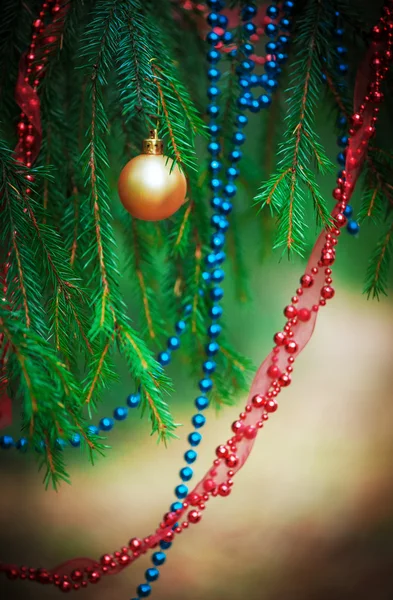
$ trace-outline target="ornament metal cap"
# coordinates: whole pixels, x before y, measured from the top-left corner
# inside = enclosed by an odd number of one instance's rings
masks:
[[[163,155],[164,146],[163,145],[163,141],[160,139],[158,139],[157,129],[152,129],[149,133],[149,138],[143,140],[142,150],[144,154],[157,155]]]

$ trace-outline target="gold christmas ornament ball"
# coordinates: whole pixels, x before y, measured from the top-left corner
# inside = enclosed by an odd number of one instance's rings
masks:
[[[173,161],[162,154],[163,148],[162,141],[158,139],[156,131],[151,133],[151,137],[144,141],[143,149],[145,153],[138,156],[129,161],[121,172],[118,183],[118,191],[121,202],[127,211],[135,218],[147,221],[157,221],[165,219],[174,214],[186,201],[187,185],[185,176],[176,164],[171,171]]]

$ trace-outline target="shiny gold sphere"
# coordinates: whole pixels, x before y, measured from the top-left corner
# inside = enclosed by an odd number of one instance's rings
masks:
[[[162,155],[146,154],[141,154],[128,162],[121,172],[118,183],[118,191],[121,202],[127,211],[135,218],[147,221],[157,221],[168,218],[176,212],[185,202],[187,189],[186,178],[177,165],[171,170],[173,161]]]

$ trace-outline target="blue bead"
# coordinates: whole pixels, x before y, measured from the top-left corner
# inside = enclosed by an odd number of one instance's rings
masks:
[[[254,51],[254,47],[252,44],[248,43],[241,44],[240,51],[247,56],[253,53]]]
[[[216,254],[216,264],[218,265],[222,264],[225,260],[226,259],[226,255],[224,251],[222,250],[221,250],[217,253]]]
[[[209,337],[213,338],[218,337],[221,332],[222,328],[221,327],[218,323],[212,323],[208,328],[207,332],[209,336]]]
[[[249,107],[249,100],[243,95],[237,99],[237,105],[239,109],[244,110]]]
[[[291,29],[291,21],[286,17],[285,17],[281,19],[279,25],[281,30],[287,30],[287,31]]]
[[[215,192],[218,192],[222,186],[222,181],[216,178],[214,178],[210,181],[210,185],[211,189]]]
[[[213,10],[220,11],[224,6],[224,4],[222,0],[207,0],[207,5]]]
[[[171,359],[171,353],[168,351],[164,351],[160,352],[157,359],[159,363],[163,366],[167,366],[170,363]]]
[[[278,86],[278,82],[275,79],[271,78],[269,79],[268,79],[265,85],[268,90],[272,91],[276,90]]]
[[[199,387],[201,391],[201,392],[206,393],[212,389],[213,385],[213,383],[211,379],[209,378],[204,378],[199,381]]]
[[[205,258],[205,262],[208,267],[211,267],[215,265],[216,263],[216,255],[213,253],[209,253]]]
[[[181,502],[177,501],[176,501],[172,503],[170,507],[170,510],[176,512],[177,510],[181,510],[183,508],[183,504]]]
[[[277,6],[273,5],[271,5],[267,8],[266,13],[266,15],[272,19],[276,19],[277,18],[279,14],[279,10]]]
[[[192,423],[195,428],[200,428],[205,425],[206,420],[205,416],[201,414],[197,414],[192,417]]]
[[[218,87],[214,85],[213,85],[209,87],[207,91],[207,94],[209,98],[216,98],[220,93],[220,91]]]
[[[249,110],[254,113],[256,113],[260,111],[260,105],[259,101],[254,99],[255,100],[252,100],[249,106]]]
[[[253,4],[250,3],[243,8],[241,12],[241,16],[243,21],[246,21],[252,19],[257,13],[257,7]]]
[[[140,584],[137,588],[137,593],[140,598],[144,598],[149,596],[150,595],[152,590],[150,585],[146,583],[142,583],[144,584]]]
[[[211,307],[209,311],[209,314],[212,319],[217,319],[221,317],[223,312],[223,310],[221,306],[219,305],[215,305]]]
[[[166,554],[163,552],[154,552],[152,556],[152,561],[155,566],[160,566],[165,563],[166,559]],[[185,487],[187,486],[183,486],[181,487]],[[181,507],[182,509],[182,504]]]
[[[225,15],[220,14],[219,17],[219,26],[224,29],[228,26],[228,17]]]
[[[188,488],[186,485],[182,484],[179,485],[175,487],[175,494],[177,498],[182,499],[186,497],[188,493]]]
[[[184,306],[184,314],[187,315],[191,314],[192,310],[192,304],[188,304]]]
[[[216,196],[217,197],[213,197],[210,202],[212,208],[216,210],[220,208],[222,203],[222,199],[221,198]]]
[[[126,419],[128,415],[128,409],[125,407],[117,407],[114,411],[114,418],[117,420],[121,421]]]
[[[224,292],[222,288],[218,286],[216,286],[212,288],[210,292],[210,298],[214,301],[218,301],[222,299],[224,295]]]
[[[214,214],[213,214],[210,221],[212,226],[218,228],[220,227],[221,215],[220,215],[216,213]]]
[[[265,46],[266,54],[275,54],[277,49],[277,43],[274,41],[269,41]]]
[[[221,36],[214,32],[215,31],[211,31],[207,33],[206,37],[206,41],[211,44],[216,45],[220,40]]]
[[[217,142],[210,142],[209,146],[208,144],[208,149],[209,153],[215,156],[219,154],[221,149],[220,144]]]
[[[219,350],[219,346],[217,342],[213,341],[211,341],[206,345],[205,349],[207,356],[214,356]]]
[[[244,133],[240,131],[238,131],[234,133],[232,140],[234,144],[240,145],[244,143],[246,138],[245,137]]]
[[[341,128],[347,126],[347,119],[345,115],[340,115],[337,119],[337,126]]]
[[[127,399],[127,405],[131,408],[136,408],[140,403],[140,394],[138,393],[134,393],[136,394],[130,394]]]
[[[205,410],[209,405],[209,401],[207,397],[205,396],[200,396],[196,398],[195,402],[195,406],[196,406],[198,410]]]
[[[268,75],[265,73],[260,76],[260,85],[264,87],[265,87],[269,79],[269,75]]]
[[[75,447],[79,447],[81,443],[81,437],[78,433],[74,433],[76,434],[73,434],[69,441],[71,446]]]
[[[232,203],[230,201],[226,200],[224,200],[221,205],[220,210],[221,213],[225,215],[229,214],[232,211],[233,207]]]
[[[212,159],[209,164],[209,168],[212,172],[216,172],[221,170],[222,166],[222,163],[218,160],[216,159]]]
[[[224,188],[224,193],[227,198],[231,198],[236,195],[237,190],[236,186],[232,183],[228,183]]]
[[[218,249],[222,248],[225,242],[225,238],[223,234],[221,233],[214,233],[211,239],[211,247],[214,249]]]
[[[99,428],[95,426],[91,425],[88,427],[88,431],[90,435],[99,435]]]
[[[232,166],[227,169],[226,174],[228,179],[236,179],[239,175],[240,174],[239,169],[233,166]]]
[[[67,441],[61,438],[57,438],[56,441],[56,445],[58,449],[63,450],[67,445]]]
[[[8,435],[2,435],[4,436],[0,436],[0,447],[4,449],[8,449],[12,447],[14,443],[14,441],[12,437]]]
[[[350,234],[355,235],[359,232],[360,228],[359,224],[355,221],[354,220],[350,220],[347,224],[347,230]]]
[[[339,63],[337,66],[337,70],[339,74],[346,74],[348,71],[348,64],[344,63]]]
[[[219,282],[223,281],[225,274],[223,270],[219,268],[213,270],[211,277],[214,282]]]
[[[284,64],[288,59],[288,54],[280,52],[276,54],[276,61],[280,64]]]
[[[106,417],[105,417],[101,419],[99,423],[99,428],[103,431],[109,431],[113,428],[114,424],[114,420],[110,418]]]
[[[277,25],[276,25],[272,23],[268,23],[265,28],[265,32],[268,37],[274,37],[277,35],[278,29]]]
[[[180,477],[182,480],[183,481],[189,481],[192,479],[193,475],[193,470],[189,467],[185,467],[180,470]]]
[[[282,46],[286,46],[289,42],[289,36],[285,35],[280,35],[277,40],[278,44]]]
[[[256,32],[256,28],[257,29],[255,24],[251,22],[248,23],[247,23],[243,26],[243,30],[245,34],[250,36],[254,34]]]
[[[215,27],[218,25],[219,21],[219,14],[214,12],[210,12],[212,13],[209,13],[206,19],[208,24],[213,27]]]
[[[221,38],[224,44],[228,44],[232,42],[233,40],[233,34],[229,31],[225,31]]]
[[[289,12],[291,12],[292,11],[294,7],[294,3],[293,0],[285,0],[282,6],[284,11]]]
[[[346,55],[348,51],[346,47],[340,45],[336,47],[336,51],[339,56],[344,56]]]
[[[343,27],[337,27],[334,31],[334,35],[338,38],[342,37],[345,31]]]
[[[178,337],[176,336],[171,336],[168,340],[168,348],[172,350],[177,350],[180,346],[180,341]]]
[[[204,362],[202,366],[204,373],[205,373],[209,375],[213,373],[216,369],[216,364],[215,362],[211,360],[208,360]]]
[[[145,571],[145,576],[146,580],[150,582],[155,581],[158,579],[159,575],[159,570],[155,568],[150,568]]]
[[[240,73],[245,72],[243,73],[248,73],[252,71],[253,70],[255,66],[255,62],[254,61],[250,59],[245,59],[247,60],[242,61],[239,66],[238,71]]]
[[[210,135],[214,136],[218,134],[220,132],[221,128],[217,123],[211,122],[208,126],[208,131]]]
[[[250,86],[250,81],[248,79],[244,78],[240,78],[239,81],[239,86],[243,89],[248,89]]]
[[[350,217],[351,217],[353,213],[353,209],[351,205],[348,204],[345,208],[344,213],[345,217],[349,218]]]
[[[202,438],[201,434],[197,432],[192,432],[188,437],[188,441],[192,447],[198,446]]]
[[[207,54],[207,60],[210,64],[214,64],[218,63],[221,57],[220,52],[214,49],[211,49]]]
[[[337,161],[341,166],[345,166],[346,160],[345,154],[342,152],[340,152],[337,156]]]
[[[267,108],[271,103],[271,97],[265,94],[262,94],[259,98],[259,102],[262,108]]]
[[[276,61],[270,60],[265,62],[264,66],[266,73],[270,74],[274,74],[277,70],[278,66]]]
[[[215,104],[209,104],[207,108],[207,114],[214,118],[217,117],[220,111],[219,106]]]
[[[161,549],[165,550],[169,549],[172,545],[172,544],[173,543],[162,540],[159,543]]]
[[[193,450],[189,450],[184,454],[184,458],[187,463],[190,464],[194,463],[197,458],[197,453]]]
[[[224,233],[228,230],[229,226],[229,223],[225,217],[222,217],[219,224],[219,230]]]
[[[19,439],[16,444],[16,448],[22,452],[27,450],[28,446],[28,441],[27,439],[22,437],[22,438]],[[77,435],[79,434],[74,434]],[[80,440],[80,435],[79,438]]]
[[[213,67],[208,69],[207,76],[210,81],[217,81],[220,79],[221,75],[220,71],[217,69]]]
[[[183,333],[186,328],[186,324],[185,321],[181,320],[179,320],[175,325],[175,329],[178,334],[179,334]]]
[[[348,143],[349,139],[350,138],[346,135],[340,135],[337,140],[337,144],[341,147],[346,147]]]
[[[232,58],[236,58],[237,54],[237,49],[235,48],[231,50],[228,54],[229,57]]]
[[[229,160],[232,162],[238,162],[242,157],[242,152],[239,150],[235,149],[229,153]]]

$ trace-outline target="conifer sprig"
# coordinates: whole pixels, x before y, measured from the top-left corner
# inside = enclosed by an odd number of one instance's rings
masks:
[[[279,149],[280,159],[278,169],[260,189],[255,201],[262,208],[267,205],[278,215],[275,247],[283,247],[289,254],[294,253],[304,254],[305,206],[307,198],[311,195],[316,211],[317,221],[325,226],[329,223],[329,213],[326,203],[321,194],[313,172],[309,165],[314,163],[317,172],[324,173],[332,169],[332,165],[318,139],[315,129],[315,109],[320,98],[321,76],[324,59],[330,56],[328,37],[328,19],[323,1],[308,0],[294,36],[296,57],[291,67],[290,84],[287,93],[287,110],[286,123],[287,127],[283,141]]]

